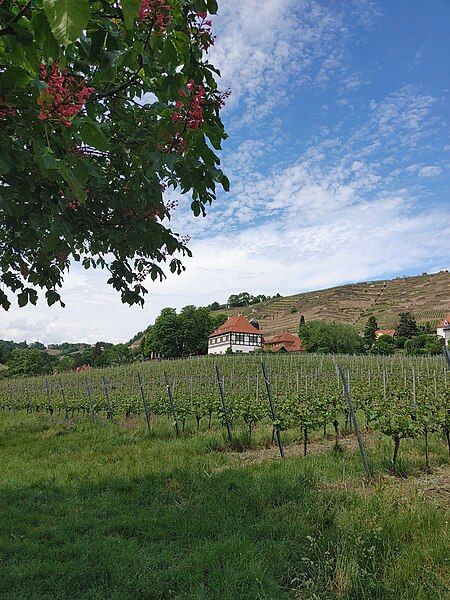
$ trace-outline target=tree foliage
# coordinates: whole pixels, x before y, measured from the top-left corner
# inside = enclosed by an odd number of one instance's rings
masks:
[[[58,290],[73,260],[87,268],[105,267],[111,274],[108,281],[128,304],[144,303],[146,276],[154,280],[165,276],[164,265],[176,274],[183,270],[181,256],[191,254],[183,237],[169,228],[168,221],[173,204],[163,197],[167,188],[189,195],[194,215],[204,215],[206,206],[215,199],[217,184],[228,190],[229,182],[220,169],[217,152],[226,136],[219,114],[226,95],[219,92],[215,78],[218,72],[209,62],[205,53],[214,40],[207,12],[216,13],[217,0],[13,0],[0,2],[0,119],[2,130],[0,157],[0,305],[9,309],[11,295],[17,295],[19,306],[37,302],[39,290],[43,290],[49,305],[61,300]]]
[[[143,356],[149,356],[154,353],[165,358],[171,358],[192,355],[206,354],[208,349],[208,336],[227,319],[226,315],[219,314],[212,316],[208,308],[189,305],[183,308],[178,315],[174,308],[164,308],[156,319],[154,325],[148,328],[142,344]]]
[[[7,364],[7,370],[4,374],[9,377],[23,376],[38,375],[52,372],[53,366],[59,360],[50,355],[37,349],[29,349],[15,348],[12,352]]]
[[[404,346],[407,354],[416,355],[422,354],[433,355],[437,355],[442,354],[443,340],[438,339],[437,335],[421,334],[411,338],[406,341]]]
[[[397,346],[394,338],[388,335],[381,335],[378,339],[377,338],[371,347],[370,352],[373,354],[389,355],[394,353]]]
[[[410,339],[415,336],[419,333],[415,318],[408,312],[404,312],[399,315],[399,322],[396,330],[398,335]]]
[[[255,304],[269,300],[272,297],[261,294],[254,296],[247,292],[242,292],[238,294],[232,294],[228,299],[227,303],[228,307],[233,308],[238,307],[242,307]]]
[[[378,324],[376,319],[374,315],[370,315],[364,329],[364,340],[369,349],[376,340],[376,332],[378,328]]]
[[[329,323],[318,321],[310,321],[301,326],[301,339],[308,352],[338,353],[351,354],[363,352],[363,341],[353,326],[341,323]]]

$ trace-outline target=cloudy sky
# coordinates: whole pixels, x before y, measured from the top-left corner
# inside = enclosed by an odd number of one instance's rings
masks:
[[[122,306],[116,293],[106,285],[106,274],[73,268],[62,291],[66,309],[41,305],[0,313],[0,338],[50,343],[66,341],[125,341],[152,322],[162,307],[225,301],[231,293],[242,291],[283,295],[350,282],[435,271],[450,267],[450,217],[449,182],[450,144],[448,123],[450,79],[448,65],[450,4],[449,0],[409,0],[405,2],[354,0],[222,0],[220,14],[213,20],[217,40],[210,59],[222,70],[221,88],[233,90],[223,116],[230,136],[222,155],[223,168],[231,179],[231,192],[221,196],[205,218],[194,218],[189,212],[189,199],[185,197],[173,218],[173,230],[190,235],[194,257],[186,262],[187,271],[181,276],[171,276],[161,284],[151,284],[145,309]]]

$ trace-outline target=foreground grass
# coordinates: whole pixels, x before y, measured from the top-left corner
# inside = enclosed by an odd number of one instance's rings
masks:
[[[231,454],[215,451],[221,444],[220,433],[204,433],[175,440],[163,426],[158,435],[148,436],[143,429],[83,420],[67,424],[45,416],[0,414],[0,597],[10,599],[47,598],[137,598],[186,600],[367,598],[436,599],[449,597],[448,543],[448,514],[443,503],[420,495],[413,484],[408,489],[379,480],[365,487],[359,456],[349,450],[239,466]],[[403,469],[418,475],[421,463],[420,445],[404,444]],[[387,466],[389,447],[383,439],[371,451],[371,462],[379,473]],[[437,438],[432,440],[433,465],[447,462],[445,447]]]

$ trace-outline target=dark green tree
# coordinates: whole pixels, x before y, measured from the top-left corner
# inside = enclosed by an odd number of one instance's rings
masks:
[[[113,366],[130,363],[133,359],[132,353],[129,347],[125,344],[117,344],[105,350],[102,355],[102,361],[105,366]]]
[[[421,334],[408,339],[405,343],[405,349],[407,354],[416,355],[424,354],[433,355],[442,354],[443,341],[439,340],[436,335],[425,334]]]
[[[399,322],[396,331],[398,336],[406,337],[406,338],[410,339],[415,336],[418,335],[419,331],[416,322],[414,318],[410,312],[404,312],[399,314]]]
[[[12,352],[7,364],[8,370],[8,376],[14,377],[16,376],[39,375],[48,372],[42,352],[37,349],[20,349],[16,348]]]
[[[153,339],[153,344],[155,351],[165,358],[181,357],[183,350],[183,331],[181,319],[174,308],[164,308],[156,319],[151,331],[151,335]]]
[[[370,352],[372,354],[390,355],[394,353],[396,348],[396,344],[395,339],[390,336],[386,335],[381,335],[378,339],[377,338],[371,347]]]
[[[348,324],[336,323],[328,323],[320,321],[311,321],[302,325],[301,332],[301,336],[303,344],[308,352],[341,353],[347,353],[349,354],[360,353],[364,351],[364,346],[363,341],[354,327]]]
[[[0,340],[0,364],[5,364],[10,357],[12,352],[15,348],[24,349],[28,348],[27,341],[21,342],[16,342],[4,340]]]
[[[305,318],[303,314],[302,314],[300,318],[299,327],[299,331],[305,324]]]
[[[204,307],[197,308],[193,305],[184,307],[181,311],[179,316],[181,324],[183,340],[182,352],[183,356],[190,355],[206,354],[208,349],[208,336],[211,332],[212,325],[212,321],[209,310]]]
[[[368,349],[372,346],[376,339],[376,331],[378,328],[378,324],[376,319],[374,315],[370,315],[366,323],[364,331],[364,340]]]
[[[209,335],[216,329],[220,327],[228,318],[227,314],[220,313],[216,315],[211,315],[210,328],[210,330],[208,334]]]

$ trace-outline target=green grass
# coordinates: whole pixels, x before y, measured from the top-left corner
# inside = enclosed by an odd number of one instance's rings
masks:
[[[221,435],[218,431],[172,439],[168,422],[158,427],[158,434],[148,435],[144,429],[83,420],[66,423],[45,416],[0,414],[0,598],[13,599],[45,598],[221,600],[234,599],[324,599],[329,598],[430,599],[448,598],[448,513],[440,503],[395,483],[388,485],[380,480],[365,486],[359,457],[356,453],[334,452],[244,466],[237,465],[232,455],[219,451]],[[420,443],[404,443],[402,469],[419,474],[422,462]],[[382,439],[371,451],[370,459],[378,474],[387,468],[390,445]],[[431,443],[433,465],[447,463],[445,446],[436,436]]]

